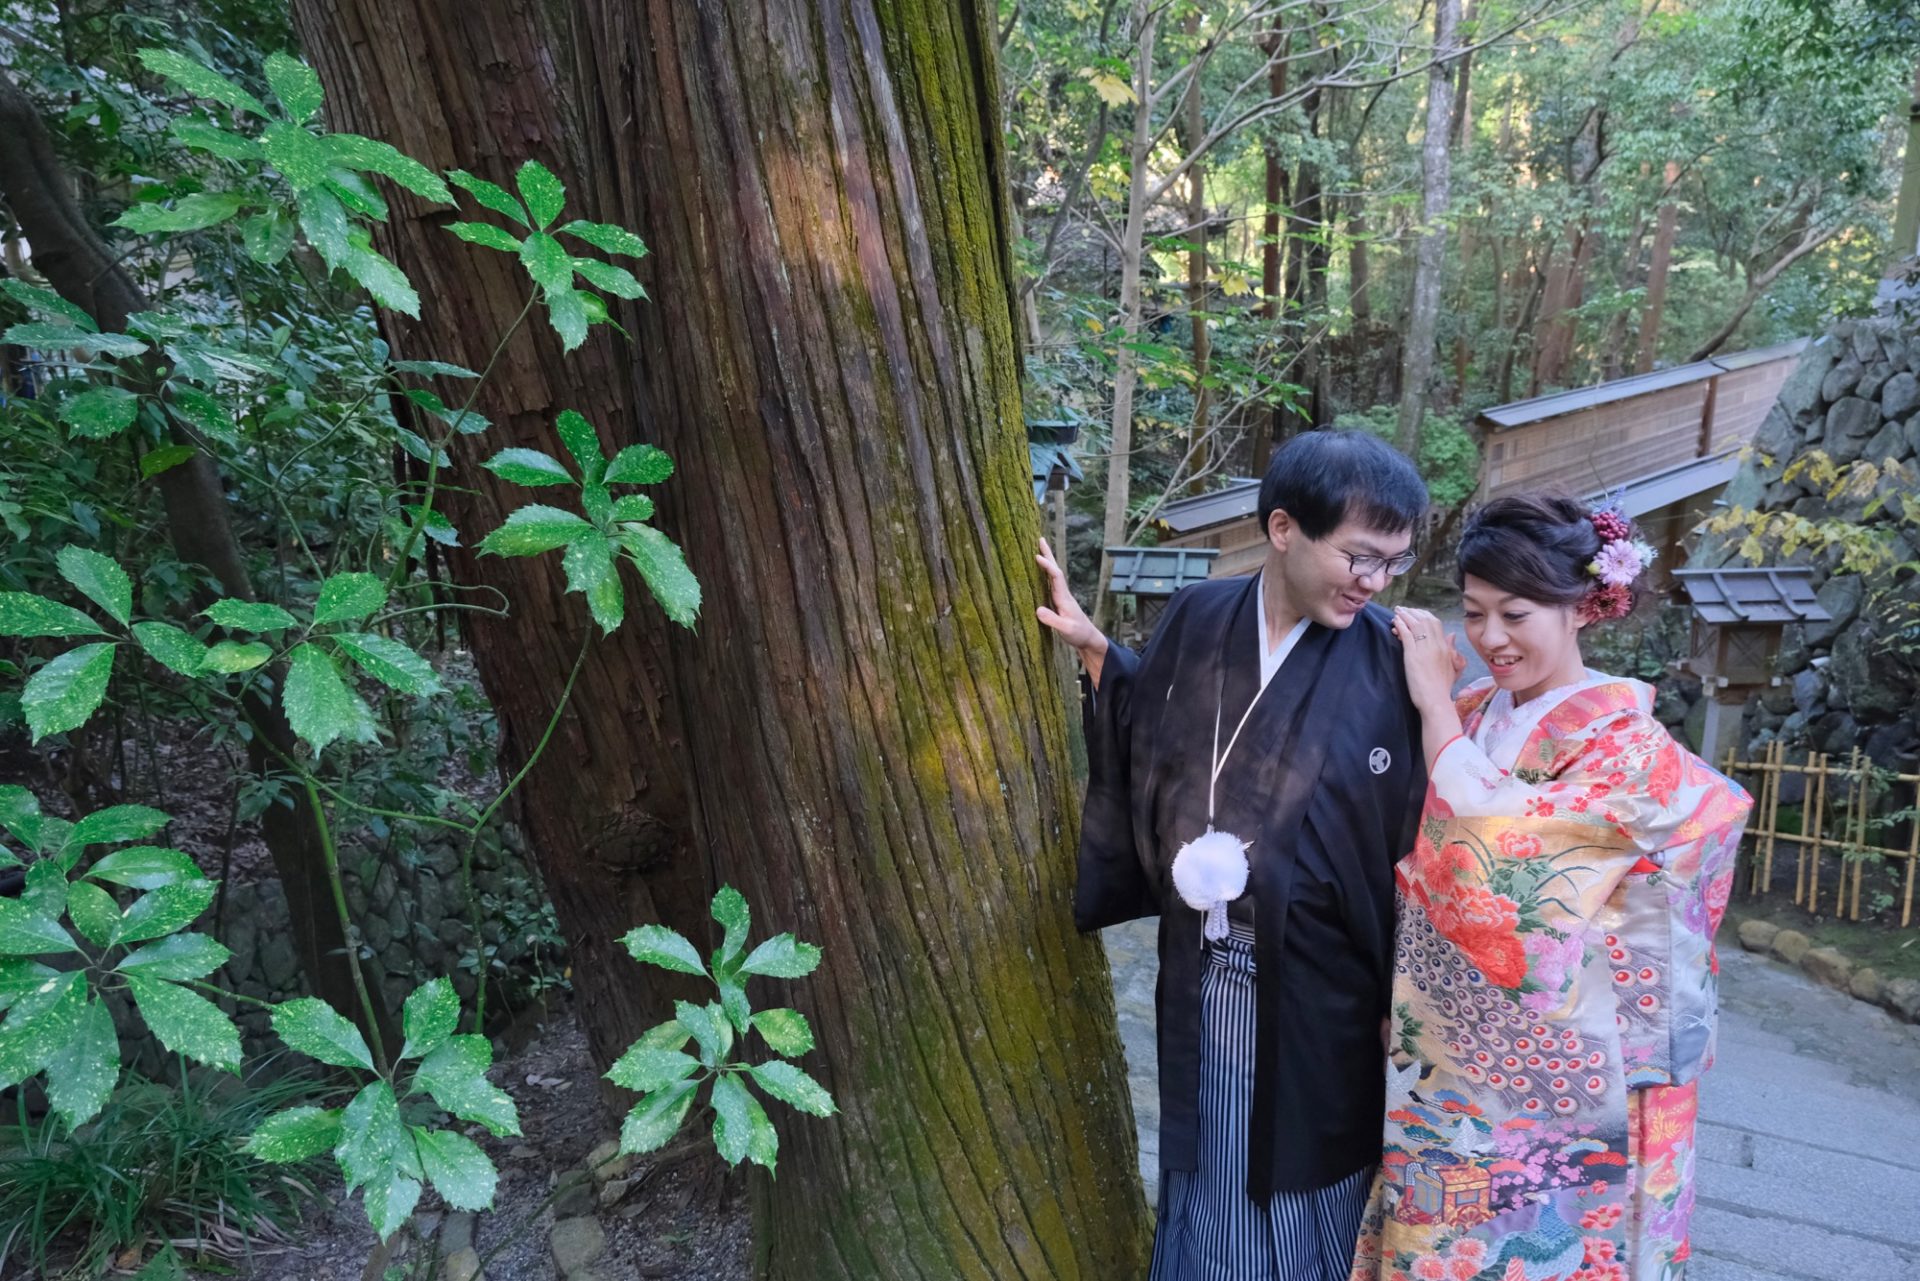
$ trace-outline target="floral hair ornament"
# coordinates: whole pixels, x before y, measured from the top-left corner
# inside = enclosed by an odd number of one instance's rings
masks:
[[[1587,566],[1587,573],[1596,580],[1577,607],[1579,616],[1584,622],[1591,623],[1622,618],[1631,612],[1634,604],[1632,588],[1634,583],[1654,562],[1656,554],[1653,548],[1638,538],[1632,522],[1621,509],[1621,496],[1616,493],[1594,507],[1587,515],[1602,543],[1599,553]]]

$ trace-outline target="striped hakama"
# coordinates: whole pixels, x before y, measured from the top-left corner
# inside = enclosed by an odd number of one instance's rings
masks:
[[[1372,1167],[1360,1169],[1330,1187],[1306,1191],[1277,1191],[1268,1206],[1257,1205],[1246,1193],[1254,1063],[1255,1000],[1253,934],[1250,925],[1234,920],[1229,938],[1210,945],[1201,983],[1201,1047],[1197,1170],[1163,1170],[1150,1281],[1346,1281],[1373,1173]]]

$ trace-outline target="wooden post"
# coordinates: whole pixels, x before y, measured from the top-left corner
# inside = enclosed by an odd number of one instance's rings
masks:
[[[1701,416],[1698,438],[1696,457],[1705,458],[1710,451],[1717,404],[1717,393],[1720,377],[1716,375],[1708,380]]]
[[[1903,929],[1911,923],[1915,890],[1916,868],[1920,866],[1920,817],[1916,817],[1910,824],[1910,837],[1907,870],[1901,921]],[[1915,813],[1920,815],[1920,780],[1915,781]]]
[[[1813,786],[1810,791],[1815,797],[1811,805],[1811,830],[1803,828],[1808,839],[1803,847],[1806,876],[1806,907],[1810,913],[1817,912],[1819,897],[1820,857],[1828,776],[1828,754],[1824,752],[1810,755],[1810,766],[1816,771],[1811,778]],[[1801,900],[1797,893],[1796,902]]]
[[[1853,816],[1854,850],[1858,856],[1851,860],[1852,890],[1848,906],[1848,915],[1857,922],[1860,918],[1860,900],[1866,860],[1865,855],[1867,844],[1867,767],[1859,748],[1855,747],[1852,753],[1854,780],[1851,811]],[[1842,889],[1845,885],[1846,865],[1843,864]],[[1836,918],[1840,912],[1840,904],[1836,902]]]

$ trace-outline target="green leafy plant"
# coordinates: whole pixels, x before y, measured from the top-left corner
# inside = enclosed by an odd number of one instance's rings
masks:
[[[18,900],[0,898],[0,1001],[7,1013],[0,1027],[0,1085],[10,1086],[44,1072],[49,1102],[70,1129],[98,1115],[118,1080],[122,1055],[105,995],[125,991],[148,1029],[168,1051],[231,1072],[241,1066],[240,1038],[231,1020],[201,990],[205,978],[227,961],[228,949],[209,936],[186,930],[212,902],[216,888],[189,856],[177,849],[141,844],[82,862],[91,848],[140,841],[158,834],[171,820],[158,810],[132,804],[103,809],[72,822],[42,813],[38,802],[25,787],[0,786],[0,824],[28,857],[0,846],[0,867],[24,867],[24,886]],[[56,970],[42,956],[72,967]]]
[[[492,1062],[492,1045],[485,1036],[457,1034],[461,1006],[450,981],[440,977],[414,990],[402,1007],[405,1041],[393,1065],[380,1064],[357,1028],[321,1000],[305,998],[274,1007],[273,1028],[283,1044],[324,1064],[371,1076],[344,1108],[295,1107],[272,1116],[248,1139],[248,1152],[274,1163],[299,1162],[330,1152],[351,1192],[360,1189],[367,1218],[384,1242],[411,1216],[426,1183],[455,1209],[480,1210],[492,1207],[498,1172],[478,1144],[458,1130],[427,1124],[439,1111],[481,1126],[498,1138],[521,1133],[514,1101],[485,1077]],[[399,1062],[415,1063],[404,1090],[400,1088]]]
[[[672,972],[706,977],[714,983],[718,999],[701,1005],[676,1000],[674,1018],[645,1032],[605,1074],[610,1081],[643,1095],[626,1116],[619,1141],[621,1152],[646,1153],[664,1146],[680,1129],[705,1087],[714,1118],[712,1136],[717,1152],[731,1165],[747,1159],[774,1171],[778,1145],[776,1131],[748,1082],[770,1097],[815,1117],[831,1116],[838,1110],[829,1093],[791,1060],[813,1049],[813,1033],[804,1015],[790,1008],[752,1011],[745,989],[750,976],[795,979],[810,974],[820,961],[820,949],[783,932],[746,951],[750,914],[746,899],[731,887],[723,887],[713,899],[711,913],[724,929],[723,940],[706,961],[684,936],[661,925],[646,925],[632,930],[621,940],[634,959]],[[754,1064],[736,1058],[746,1047],[751,1032],[776,1056]]]

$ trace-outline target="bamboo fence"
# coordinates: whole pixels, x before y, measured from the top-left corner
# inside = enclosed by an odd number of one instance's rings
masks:
[[[1830,889],[1831,915],[1862,920],[1862,891],[1868,866],[1875,856],[1890,863],[1905,860],[1904,888],[1900,898],[1900,923],[1903,928],[1913,922],[1916,872],[1920,865],[1920,818],[1906,819],[1909,836],[1903,849],[1869,842],[1873,784],[1907,788],[1915,810],[1920,812],[1920,775],[1880,771],[1857,747],[1838,762],[1829,753],[1809,753],[1804,763],[1788,763],[1783,744],[1775,741],[1758,761],[1737,761],[1729,751],[1724,769],[1757,781],[1755,809],[1749,823],[1748,892],[1752,897],[1767,893],[1773,885],[1776,854],[1785,843],[1795,846],[1794,902],[1817,914]],[[1780,829],[1782,780],[1790,775],[1806,778],[1800,832]],[[1824,864],[1829,853],[1838,865],[1837,879],[1827,883]]]

